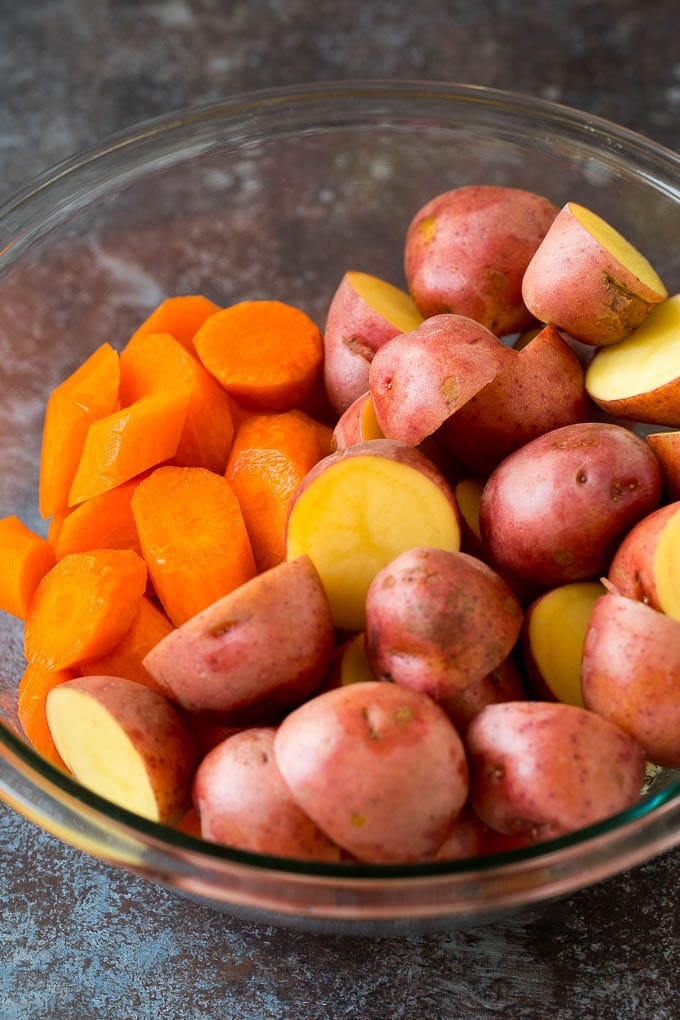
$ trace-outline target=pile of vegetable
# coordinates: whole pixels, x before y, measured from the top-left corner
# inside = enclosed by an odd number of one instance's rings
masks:
[[[528,845],[565,834],[626,809],[639,798],[647,764],[680,767],[680,307],[641,252],[594,212],[517,189],[479,185],[445,191],[417,212],[405,233],[406,290],[366,272],[348,270],[331,300],[324,334],[305,312],[278,300],[242,301],[225,309],[198,294],[168,298],[118,350],[105,343],[51,393],[45,414],[39,488],[45,538],[11,515],[0,521],[0,608],[24,620],[26,668],[18,688],[18,718],[33,748],[90,789],[137,814],[232,847],[309,860],[394,863],[468,857]],[[651,425],[643,439],[632,423]]]

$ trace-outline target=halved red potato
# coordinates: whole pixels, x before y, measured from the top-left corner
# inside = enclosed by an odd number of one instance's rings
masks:
[[[610,566],[608,578],[619,594],[641,601],[680,621],[680,501],[663,506],[644,518],[628,532],[618,549]]]
[[[383,433],[378,424],[370,392],[367,391],[359,396],[340,417],[333,430],[332,437],[332,449],[341,450],[358,443],[376,439],[385,438]]]
[[[663,482],[664,494],[667,501],[675,501],[680,500],[680,431],[665,431],[656,433],[650,433],[646,435],[646,442],[655,455],[660,466]]]

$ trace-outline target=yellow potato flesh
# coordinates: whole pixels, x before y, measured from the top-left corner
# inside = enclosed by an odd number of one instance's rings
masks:
[[[617,259],[617,261],[649,288],[665,296],[666,292],[665,286],[647,259],[612,226],[591,211],[575,203],[569,203],[569,208],[572,214],[585,230],[607,251]]]
[[[364,635],[359,634],[346,644],[342,652],[340,682],[344,686],[359,682],[366,682],[375,681],[376,678],[370,666],[366,653]]]
[[[604,586],[598,582],[576,582],[562,586],[543,596],[533,609],[529,621],[529,643],[534,660],[543,679],[558,701],[583,708],[580,667],[586,631],[594,603],[601,596],[605,594]]]
[[[659,606],[664,613],[676,620],[680,620],[680,511],[672,516],[660,534],[654,557],[653,570]]]
[[[366,303],[375,311],[403,333],[415,330],[421,323],[423,319],[410,296],[404,291],[389,283],[371,275],[351,270],[347,275],[353,288]]]
[[[479,511],[482,493],[485,483],[482,479],[470,478],[459,482],[455,490],[456,501],[460,511],[466,523],[477,538],[481,540],[481,533],[479,523]]]
[[[647,318],[629,337],[614,345],[599,350],[588,367],[586,375],[586,388],[593,398],[603,400],[621,399],[650,392],[680,377],[680,293],[661,303],[652,310]]]
[[[56,687],[50,692],[46,707],[48,723],[53,739],[64,761],[77,780],[92,791],[120,806],[154,821],[159,821],[158,805],[152,789],[144,760],[123,728],[109,712],[93,698],[82,692]]]
[[[335,626],[346,631],[361,631],[364,627],[366,594],[373,577],[396,556],[410,548],[426,546],[457,551],[460,547],[460,529],[451,503],[433,481],[417,469],[395,461],[373,456],[354,456],[329,467],[314,479],[296,500],[289,517],[287,539],[287,559],[308,555],[316,566],[328,596]]]
[[[361,437],[362,441],[366,441],[384,438],[384,435],[377,421],[374,405],[370,393],[365,400],[361,415]]]

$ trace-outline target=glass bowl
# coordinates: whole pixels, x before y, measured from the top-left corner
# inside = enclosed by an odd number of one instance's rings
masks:
[[[420,205],[439,192],[468,183],[508,185],[539,192],[560,205],[571,199],[593,207],[645,251],[671,290],[680,287],[680,158],[630,131],[561,106],[475,86],[376,81],[294,87],[231,98],[140,126],[70,160],[40,178],[0,211],[0,516],[13,514],[45,533],[37,514],[37,480],[43,409],[50,389],[105,340],[120,348],[136,324],[167,295],[199,292],[224,305],[246,298],[277,298],[301,306],[322,325],[330,299],[346,268],[362,269],[403,285],[402,254],[406,225]],[[0,795],[23,815],[77,848],[215,907],[260,921],[319,931],[407,934],[485,922],[510,911],[571,892],[634,865],[680,842],[680,782],[663,773],[636,807],[578,833],[525,850],[466,861],[400,866],[317,865],[229,850],[162,827],[117,808],[76,784],[34,753],[20,734],[15,708],[17,683],[23,669],[22,624],[2,614],[0,689]]]

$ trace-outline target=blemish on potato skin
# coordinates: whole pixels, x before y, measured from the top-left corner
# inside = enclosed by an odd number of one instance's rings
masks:
[[[217,638],[222,636],[245,622],[243,619],[232,619],[222,621],[212,626],[208,631],[209,636]]]
[[[375,352],[360,336],[353,335],[349,337],[342,337],[342,344],[349,349],[351,353],[363,358],[366,362],[371,363]]]
[[[435,237],[437,232],[436,216],[431,215],[423,218],[418,224],[416,229],[422,242],[427,245],[431,244]]]
[[[457,376],[447,376],[442,382],[440,386],[440,393],[444,401],[447,405],[456,404],[460,396],[460,386]]]
[[[360,814],[356,812],[352,812],[350,816],[350,822],[353,827],[359,828],[364,826],[366,822],[365,816]]]

